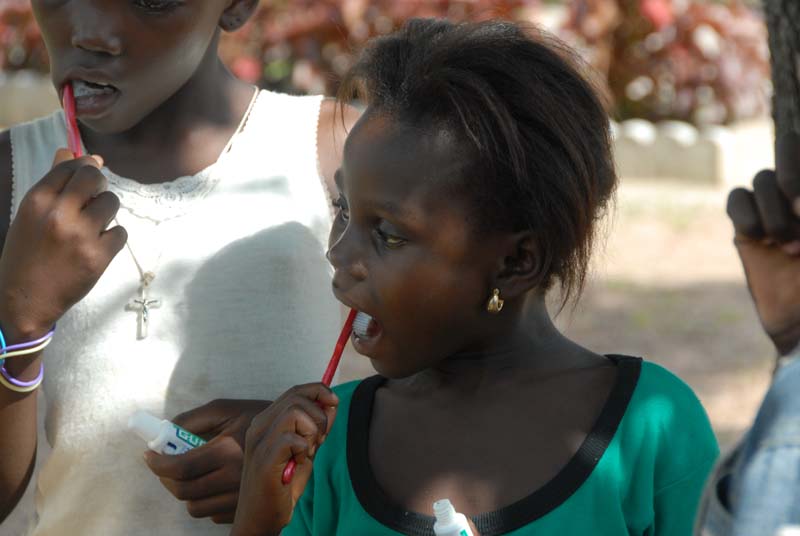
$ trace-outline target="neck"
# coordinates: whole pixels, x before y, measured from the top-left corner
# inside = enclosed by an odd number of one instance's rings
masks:
[[[253,87],[235,78],[222,63],[217,54],[217,37],[192,78],[171,97],[128,131],[112,134],[101,134],[85,128],[81,132],[86,146],[91,153],[103,155],[108,166],[117,173],[145,182],[160,182],[196,173],[214,162],[239,124],[253,94]]]
[[[429,393],[433,387],[439,394],[450,392],[458,397],[464,394],[471,396],[478,389],[487,386],[505,386],[522,378],[533,378],[550,376],[567,370],[595,366],[604,360],[570,340],[560,333],[550,318],[543,297],[534,297],[518,314],[517,321],[507,330],[483,347],[457,353],[439,363],[436,367],[428,369],[400,382],[406,386],[415,389],[419,388]]]

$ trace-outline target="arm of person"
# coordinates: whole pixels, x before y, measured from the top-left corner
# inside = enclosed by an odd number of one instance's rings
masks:
[[[329,388],[319,382],[295,387],[286,392],[267,409],[255,418],[247,432],[244,469],[240,491],[240,497],[231,536],[278,536],[290,522],[295,514],[295,508],[311,478],[314,456],[329,434],[335,418],[339,399]],[[296,468],[290,483],[284,484],[282,480],[284,470],[289,460],[295,460]]]
[[[754,179],[752,189],[738,188],[730,192],[727,210],[735,231],[735,244],[743,266],[748,286],[763,327],[781,357],[791,353],[800,341],[800,202],[800,135],[792,134],[779,138],[776,149],[776,171],[766,170],[759,172]],[[800,401],[796,381],[800,380],[800,369],[793,363],[776,370],[774,381],[763,402],[753,426],[726,465],[731,468],[730,473],[718,472],[717,478],[727,481],[711,481],[703,516],[697,522],[704,534],[748,534],[747,530],[771,534],[783,522],[800,520],[800,484],[795,477],[800,461]],[[717,528],[720,524],[732,527]]]
[[[106,180],[100,171],[101,160],[92,156],[74,160],[68,150],[57,152],[52,169],[24,196],[14,221],[10,223],[11,165],[11,149],[9,136],[0,137],[0,181],[2,194],[0,214],[4,248],[0,257],[0,324],[8,344],[31,341],[46,334],[66,311],[90,291],[113,258],[124,246],[127,236],[121,227],[107,228],[119,206],[119,200],[106,189]],[[5,519],[20,499],[33,472],[36,447],[36,392],[18,393],[0,386],[0,475],[0,519]],[[41,366],[41,355],[7,358],[5,365],[9,373],[20,380],[29,381],[37,377]]]
[[[33,472],[36,450],[37,429],[36,424],[37,406],[35,394],[21,396],[0,386],[0,452],[5,453],[0,459],[0,521],[6,518],[16,505],[24,493]],[[12,160],[10,131],[0,132],[0,250],[2,250],[10,224],[12,186]],[[9,341],[19,336],[14,333],[12,323],[0,313],[0,325]],[[30,359],[35,367],[37,359]]]
[[[731,475],[728,500],[733,514],[733,535],[759,534],[774,534],[784,525],[800,523],[800,397],[797,392],[800,381],[800,361],[795,360],[779,369],[751,428],[738,450],[738,455]]]

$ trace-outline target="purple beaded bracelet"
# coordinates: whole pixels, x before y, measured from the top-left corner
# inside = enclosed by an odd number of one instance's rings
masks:
[[[2,353],[8,353],[6,352],[21,350],[35,347],[43,343],[48,339],[54,336],[55,332],[55,327],[52,330],[42,337],[36,340],[29,342],[12,345],[6,347],[2,349]]]
[[[10,374],[6,369],[4,363],[0,368],[0,374],[10,383],[18,387],[25,388],[40,384],[42,382],[44,374],[44,365],[43,362],[40,366],[40,370],[38,376],[33,380],[29,381],[25,381],[19,380],[10,375]]]

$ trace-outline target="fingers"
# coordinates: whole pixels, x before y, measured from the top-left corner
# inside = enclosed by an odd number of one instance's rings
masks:
[[[62,161],[54,166],[52,170],[41,179],[33,189],[47,190],[53,193],[58,193],[62,191],[76,172],[83,167],[93,167],[99,171],[100,166],[97,159],[89,156],[85,156],[77,159],[71,159]]]
[[[98,231],[98,235],[104,232],[117,214],[120,206],[120,200],[116,195],[109,191],[105,191],[96,196],[95,198],[91,199],[84,209],[84,214],[88,216],[95,224]]]
[[[149,451],[145,455],[145,461],[153,473],[160,477],[177,481],[191,481],[211,473],[225,466],[226,462],[231,459],[241,459],[241,447],[231,438],[221,438],[217,441],[213,440],[202,446],[191,450],[179,456],[160,455]]]
[[[229,470],[225,468],[220,469],[194,480],[187,481],[183,481],[161,478],[161,482],[170,492],[177,499],[183,501],[197,501],[221,495],[232,492],[238,492],[239,484],[241,477],[241,466],[237,471]]]
[[[760,239],[764,237],[764,231],[759,214],[757,205],[753,193],[743,188],[737,188],[730,192],[727,204],[727,212],[733,224],[737,236],[744,237],[755,240]]]
[[[72,177],[67,183],[62,191],[62,199],[64,203],[79,210],[83,209],[92,199],[107,189],[107,179],[97,167],[91,166],[83,166],[76,170]]]
[[[754,179],[752,192],[742,188],[737,188],[728,195],[727,212],[734,226],[738,239],[766,240],[783,244],[797,240],[800,236],[800,222],[794,214],[786,194],[781,189],[778,183],[776,172],[765,170],[758,173]]]
[[[767,236],[780,242],[785,242],[792,239],[793,220],[794,220],[788,200],[778,186],[776,172],[765,170],[758,173],[754,179],[753,186],[756,202],[763,227]]]
[[[238,501],[239,493],[236,491],[194,501],[188,501],[186,507],[189,515],[195,518],[206,518],[210,517],[216,523],[232,523],[235,513]]]
[[[280,431],[287,430],[296,431],[302,435],[325,435],[329,432],[335,412],[327,408],[335,408],[338,404],[338,397],[327,387],[320,383],[316,383],[294,387],[283,395],[266,410],[262,412],[253,419],[247,433],[248,438],[254,441],[266,434],[271,435]],[[272,430],[277,422],[283,423],[279,429]],[[296,421],[296,427],[292,428],[291,423]],[[314,430],[310,429],[313,423]]]
[[[121,226],[115,226],[101,233],[100,240],[101,245],[105,250],[115,256],[126,244],[128,237],[126,229]]]

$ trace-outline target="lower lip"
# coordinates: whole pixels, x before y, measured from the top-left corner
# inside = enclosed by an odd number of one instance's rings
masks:
[[[358,337],[354,332],[351,336],[351,339],[354,349],[360,354],[374,358],[374,351],[378,342],[381,338],[382,332],[380,332],[376,335],[368,338],[364,338]]]
[[[76,112],[77,116],[83,118],[96,118],[106,114],[119,98],[120,94],[119,90],[116,90],[111,93],[107,93],[94,95],[77,97],[75,98]]]

